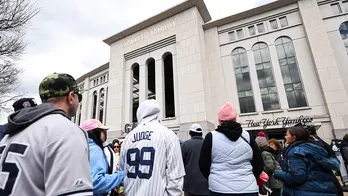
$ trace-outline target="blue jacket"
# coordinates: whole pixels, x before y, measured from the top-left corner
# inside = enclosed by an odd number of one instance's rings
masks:
[[[122,171],[115,172],[114,174],[108,174],[108,163],[105,155],[101,148],[91,139],[88,139],[89,143],[90,161],[90,167],[93,185],[93,192],[95,196],[101,196],[105,195],[114,188],[118,186],[122,183],[124,176],[124,172]]]
[[[323,148],[317,145],[307,142],[297,142],[289,146],[284,155],[285,160],[283,167],[283,171],[279,170],[275,171],[274,177],[284,182],[283,196],[297,195],[302,196],[302,195],[309,196],[337,196],[337,190],[335,182],[337,180],[332,171],[338,169],[340,165],[338,160],[329,156],[327,151]]]

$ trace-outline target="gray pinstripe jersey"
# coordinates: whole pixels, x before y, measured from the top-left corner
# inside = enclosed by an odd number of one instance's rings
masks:
[[[86,132],[84,132],[65,117],[59,114],[52,114],[42,118],[29,126],[26,129],[11,137],[7,135],[0,141],[0,195],[5,196],[9,195],[16,196],[46,196],[67,195],[71,196],[84,195],[93,195],[92,190],[92,182],[90,174],[89,161],[89,155]]]
[[[185,174],[180,146],[178,138],[173,132],[160,124],[155,120],[144,125],[140,125],[128,134],[121,148],[120,168],[127,173],[124,180],[125,194],[128,196],[164,196],[171,195],[168,189],[172,189],[171,193],[175,192],[175,195],[181,195],[182,184],[181,184],[174,180],[182,179]],[[167,182],[172,181],[171,184]],[[173,186],[173,181],[175,181]]]

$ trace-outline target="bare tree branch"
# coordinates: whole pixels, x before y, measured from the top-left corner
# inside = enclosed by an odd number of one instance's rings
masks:
[[[20,85],[20,75],[24,70],[18,67],[14,64],[19,60],[25,49],[26,45],[24,39],[25,31],[30,20],[37,14],[39,10],[30,4],[28,0],[0,0],[0,111],[6,110],[6,104],[11,101],[20,97],[22,95],[13,95],[12,92],[17,89]]]

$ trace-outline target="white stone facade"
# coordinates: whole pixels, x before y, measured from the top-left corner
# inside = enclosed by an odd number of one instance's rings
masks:
[[[139,102],[147,99],[147,63],[149,59],[155,59],[156,98],[164,109],[165,99],[164,89],[165,85],[163,57],[167,54],[173,54],[173,64],[175,117],[166,119],[163,111],[160,116],[162,123],[178,133],[179,137],[184,140],[188,138],[188,128],[191,123],[201,123],[205,132],[213,130],[217,125],[217,114],[220,107],[226,102],[233,102],[238,112],[237,121],[241,123],[246,130],[264,130],[263,126],[249,126],[250,121],[258,122],[264,119],[275,120],[279,117],[299,118],[301,116],[313,118],[313,123],[318,129],[316,133],[327,141],[336,137],[341,138],[348,131],[348,56],[339,29],[341,24],[348,21],[348,8],[342,1],[322,0],[298,0],[280,1],[216,21],[209,22],[210,16],[202,0],[195,0],[185,2],[109,38],[103,41],[110,45],[110,61],[108,65],[90,72],[78,79],[79,84],[84,88],[82,107],[73,121],[77,122],[93,117],[93,93],[98,92],[98,104],[101,88],[106,90],[103,120],[110,129],[109,138],[124,137],[125,125],[132,122],[133,74],[132,67],[136,62],[139,66]],[[276,40],[283,37],[292,40],[295,58],[306,102],[306,107],[289,107],[288,95],[277,49]],[[271,65],[279,108],[265,111],[261,94],[264,89],[258,81],[259,74],[253,48],[258,42],[268,46],[270,60],[267,65]],[[235,66],[232,60],[232,51],[238,47],[246,50],[251,89],[255,111],[241,114],[235,72]],[[281,130],[282,124],[268,125],[267,130]],[[107,80],[96,86],[94,81],[107,75]],[[341,9],[340,13],[332,12],[337,3]],[[101,117],[97,111],[97,118]]]

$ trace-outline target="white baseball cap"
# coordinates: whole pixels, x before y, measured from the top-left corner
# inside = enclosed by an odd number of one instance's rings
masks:
[[[202,129],[201,125],[197,124],[193,124],[191,125],[189,130],[196,133],[202,133]]]

